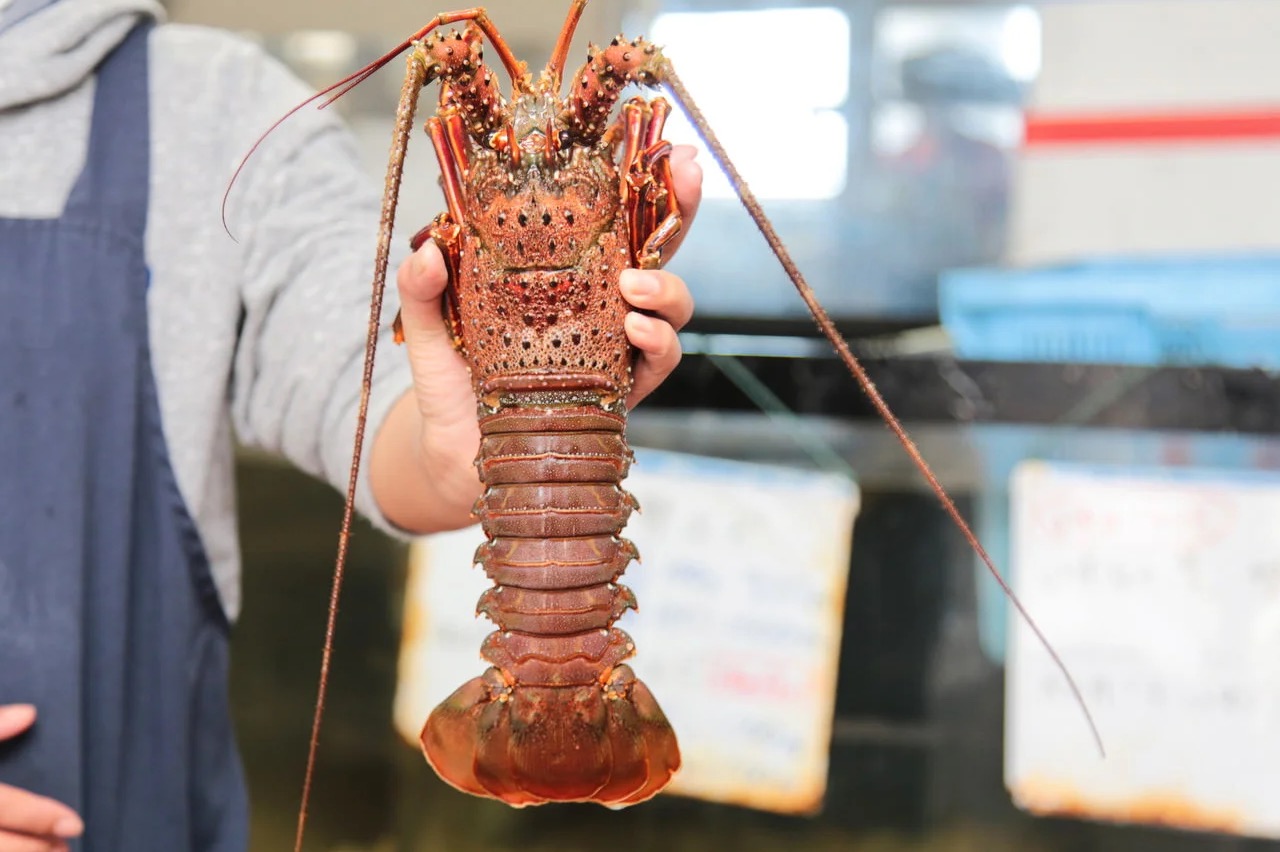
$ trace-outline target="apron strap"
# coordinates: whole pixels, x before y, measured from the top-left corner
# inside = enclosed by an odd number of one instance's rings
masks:
[[[148,36],[155,23],[148,18],[134,27],[120,44],[109,53],[98,68],[89,144],[84,167],[67,201],[66,214],[94,211],[100,216],[105,213],[128,234],[145,235],[150,186],[149,103],[147,64]]]

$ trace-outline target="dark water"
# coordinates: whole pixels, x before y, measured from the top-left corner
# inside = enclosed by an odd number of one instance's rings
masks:
[[[1012,807],[1001,781],[1002,672],[980,655],[973,618],[972,561],[929,498],[920,494],[864,492],[849,587],[827,808],[816,818],[787,818],[667,796],[622,812],[575,804],[518,810],[458,793],[438,781],[418,753],[399,739],[391,726],[405,558],[403,547],[362,524],[357,529],[341,608],[329,701],[309,821],[307,849],[382,852],[596,852],[680,852],[706,849],[894,852],[1277,852],[1280,844],[1027,817]],[[291,850],[310,727],[341,504],[334,491],[286,468],[248,459],[241,463],[240,498],[245,567],[243,616],[236,629],[232,689],[241,744],[253,799],[253,852]]]

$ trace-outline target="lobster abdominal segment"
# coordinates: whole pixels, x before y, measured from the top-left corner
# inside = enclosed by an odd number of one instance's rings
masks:
[[[499,627],[482,648],[483,658],[514,674],[519,682],[586,684],[596,682],[633,653],[633,643],[622,631],[609,628],[635,601],[630,590],[613,582],[636,552],[618,537],[636,503],[620,486],[632,459],[623,434],[625,419],[619,415],[577,406],[514,405],[481,419],[482,442],[476,465],[487,488],[476,509],[489,542],[476,556],[497,585],[483,595],[477,608]],[[535,551],[538,558],[523,565],[508,558],[492,569],[487,563],[499,554],[519,554],[522,549]],[[572,558],[567,566],[558,561],[561,555]],[[521,575],[528,569],[532,584]]]

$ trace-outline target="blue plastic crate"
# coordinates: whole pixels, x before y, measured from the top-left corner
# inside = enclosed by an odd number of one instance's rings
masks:
[[[1154,259],[1105,259],[1069,265],[1021,269],[960,269],[941,274],[938,312],[959,357],[980,360],[1044,361],[1152,365],[1191,364],[1280,369],[1280,255],[1170,257]]]

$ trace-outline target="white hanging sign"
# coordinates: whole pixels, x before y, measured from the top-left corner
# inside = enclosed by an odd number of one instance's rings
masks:
[[[1108,756],[1101,760],[1062,678],[1024,625],[1012,620],[1007,677],[1006,783],[1018,805],[1030,811],[1126,823],[1157,824],[1236,835],[1280,838],[1280,538],[1280,477],[1272,474],[1227,471],[1108,468],[1026,462],[1015,471],[1012,486],[1012,555],[1016,590],[1077,679],[1103,735]]]

